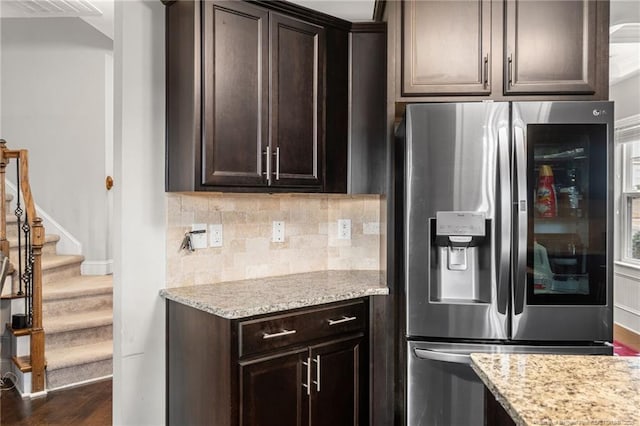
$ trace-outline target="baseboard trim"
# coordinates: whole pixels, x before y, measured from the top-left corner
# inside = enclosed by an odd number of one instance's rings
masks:
[[[102,261],[84,261],[81,265],[81,275],[109,275],[113,273],[113,259]]]
[[[48,392],[49,391],[45,390],[43,391],[37,392],[29,394],[28,397],[33,400],[33,399],[37,399],[42,398],[47,396]]]
[[[640,334],[636,333],[636,332],[614,322],[614,339],[634,350],[640,352]]]
[[[54,391],[65,390],[70,389],[89,384],[95,383],[107,380],[113,379],[113,374],[109,375],[108,375],[83,381],[70,384],[51,389],[48,389],[48,391]]]

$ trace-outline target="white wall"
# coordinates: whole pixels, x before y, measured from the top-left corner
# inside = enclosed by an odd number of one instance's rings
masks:
[[[165,113],[164,43],[164,6],[159,0],[130,0],[115,2],[114,70],[114,127],[115,163],[114,254],[114,343],[113,424],[118,425],[159,425],[165,422],[165,322],[164,301],[158,295],[159,290],[165,287],[166,204],[164,191]]]
[[[616,147],[616,168],[615,175],[616,197],[615,244],[615,255],[616,263],[614,267],[614,319],[616,323],[640,334],[640,267],[623,263],[619,261],[621,257],[620,248],[622,237],[620,223],[620,203],[619,194],[621,183],[621,148],[619,143]],[[615,101],[615,117],[616,123],[640,113],[640,74],[636,72],[625,79],[616,83],[610,87],[610,100]],[[611,4],[611,25],[633,22],[640,22],[640,5],[637,1],[613,0]],[[618,65],[616,57],[612,57],[611,62],[612,71]],[[640,55],[640,48],[636,54]]]
[[[621,145],[619,142],[616,146],[616,199],[615,242],[616,262],[614,268],[614,321],[618,324],[639,334],[640,334],[640,267],[620,261],[622,254],[621,246],[624,239],[622,232],[624,232],[621,222],[622,207],[619,195],[620,191],[622,171]],[[640,74],[619,82],[610,88],[610,99],[615,102],[615,111],[616,123],[640,113]]]
[[[104,185],[105,165],[106,128],[112,126],[109,120],[112,101],[109,94],[113,83],[109,81],[113,41],[79,18],[3,18],[1,27],[0,64],[1,88],[1,137],[7,140],[10,149],[27,148],[30,152],[30,181],[36,203],[81,242],[86,260],[90,262],[105,262],[112,258],[108,240],[107,192]],[[15,171],[9,170],[7,176],[15,183]]]

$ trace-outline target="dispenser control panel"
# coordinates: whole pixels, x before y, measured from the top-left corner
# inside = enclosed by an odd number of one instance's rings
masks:
[[[436,213],[436,235],[449,237],[454,236],[464,236],[485,237],[485,213],[479,212],[447,211],[441,211]]]

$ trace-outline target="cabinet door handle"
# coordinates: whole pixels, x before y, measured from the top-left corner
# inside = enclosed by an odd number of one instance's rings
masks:
[[[316,364],[316,379],[317,380],[312,383],[316,384],[316,388],[317,392],[320,392],[320,376],[321,372],[320,371],[321,366],[320,359],[320,355],[317,355],[315,359],[313,360]]]
[[[302,383],[302,386],[306,388],[307,392],[307,396],[311,394],[311,389],[310,385],[311,381],[311,360],[308,356],[307,361],[308,362],[302,362],[302,363],[307,369],[306,374],[306,378],[307,382],[306,383]]]
[[[285,336],[295,334],[297,330],[288,330],[284,329],[280,332],[274,333],[264,333],[263,335],[263,339],[268,339]]]
[[[270,174],[271,167],[270,163],[269,158],[270,147],[268,146],[266,150],[262,152],[265,157],[265,165],[266,171],[262,173],[262,174],[266,176],[267,182],[270,182],[271,178],[271,172]]]
[[[483,64],[483,85],[485,89],[488,87],[488,82],[489,78],[488,75],[489,71],[488,64],[489,56],[487,53],[484,57]]]
[[[276,157],[276,163],[275,167],[276,167],[275,175],[275,179],[278,180],[279,180],[280,170],[280,150],[279,145],[276,149],[275,155]]]
[[[329,319],[327,323],[331,326],[356,320],[357,318],[356,316],[350,317],[344,316],[340,319],[336,320]]]
[[[511,87],[513,83],[513,63],[512,54],[509,54],[508,59],[508,88],[512,88]]]

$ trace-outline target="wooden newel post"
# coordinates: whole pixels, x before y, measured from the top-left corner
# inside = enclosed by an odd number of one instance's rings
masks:
[[[30,346],[32,373],[32,393],[44,391],[45,385],[45,334],[42,325],[42,249],[45,239],[45,231],[40,218],[34,217],[32,228],[32,246],[34,259],[33,268],[33,312],[31,338]]]

